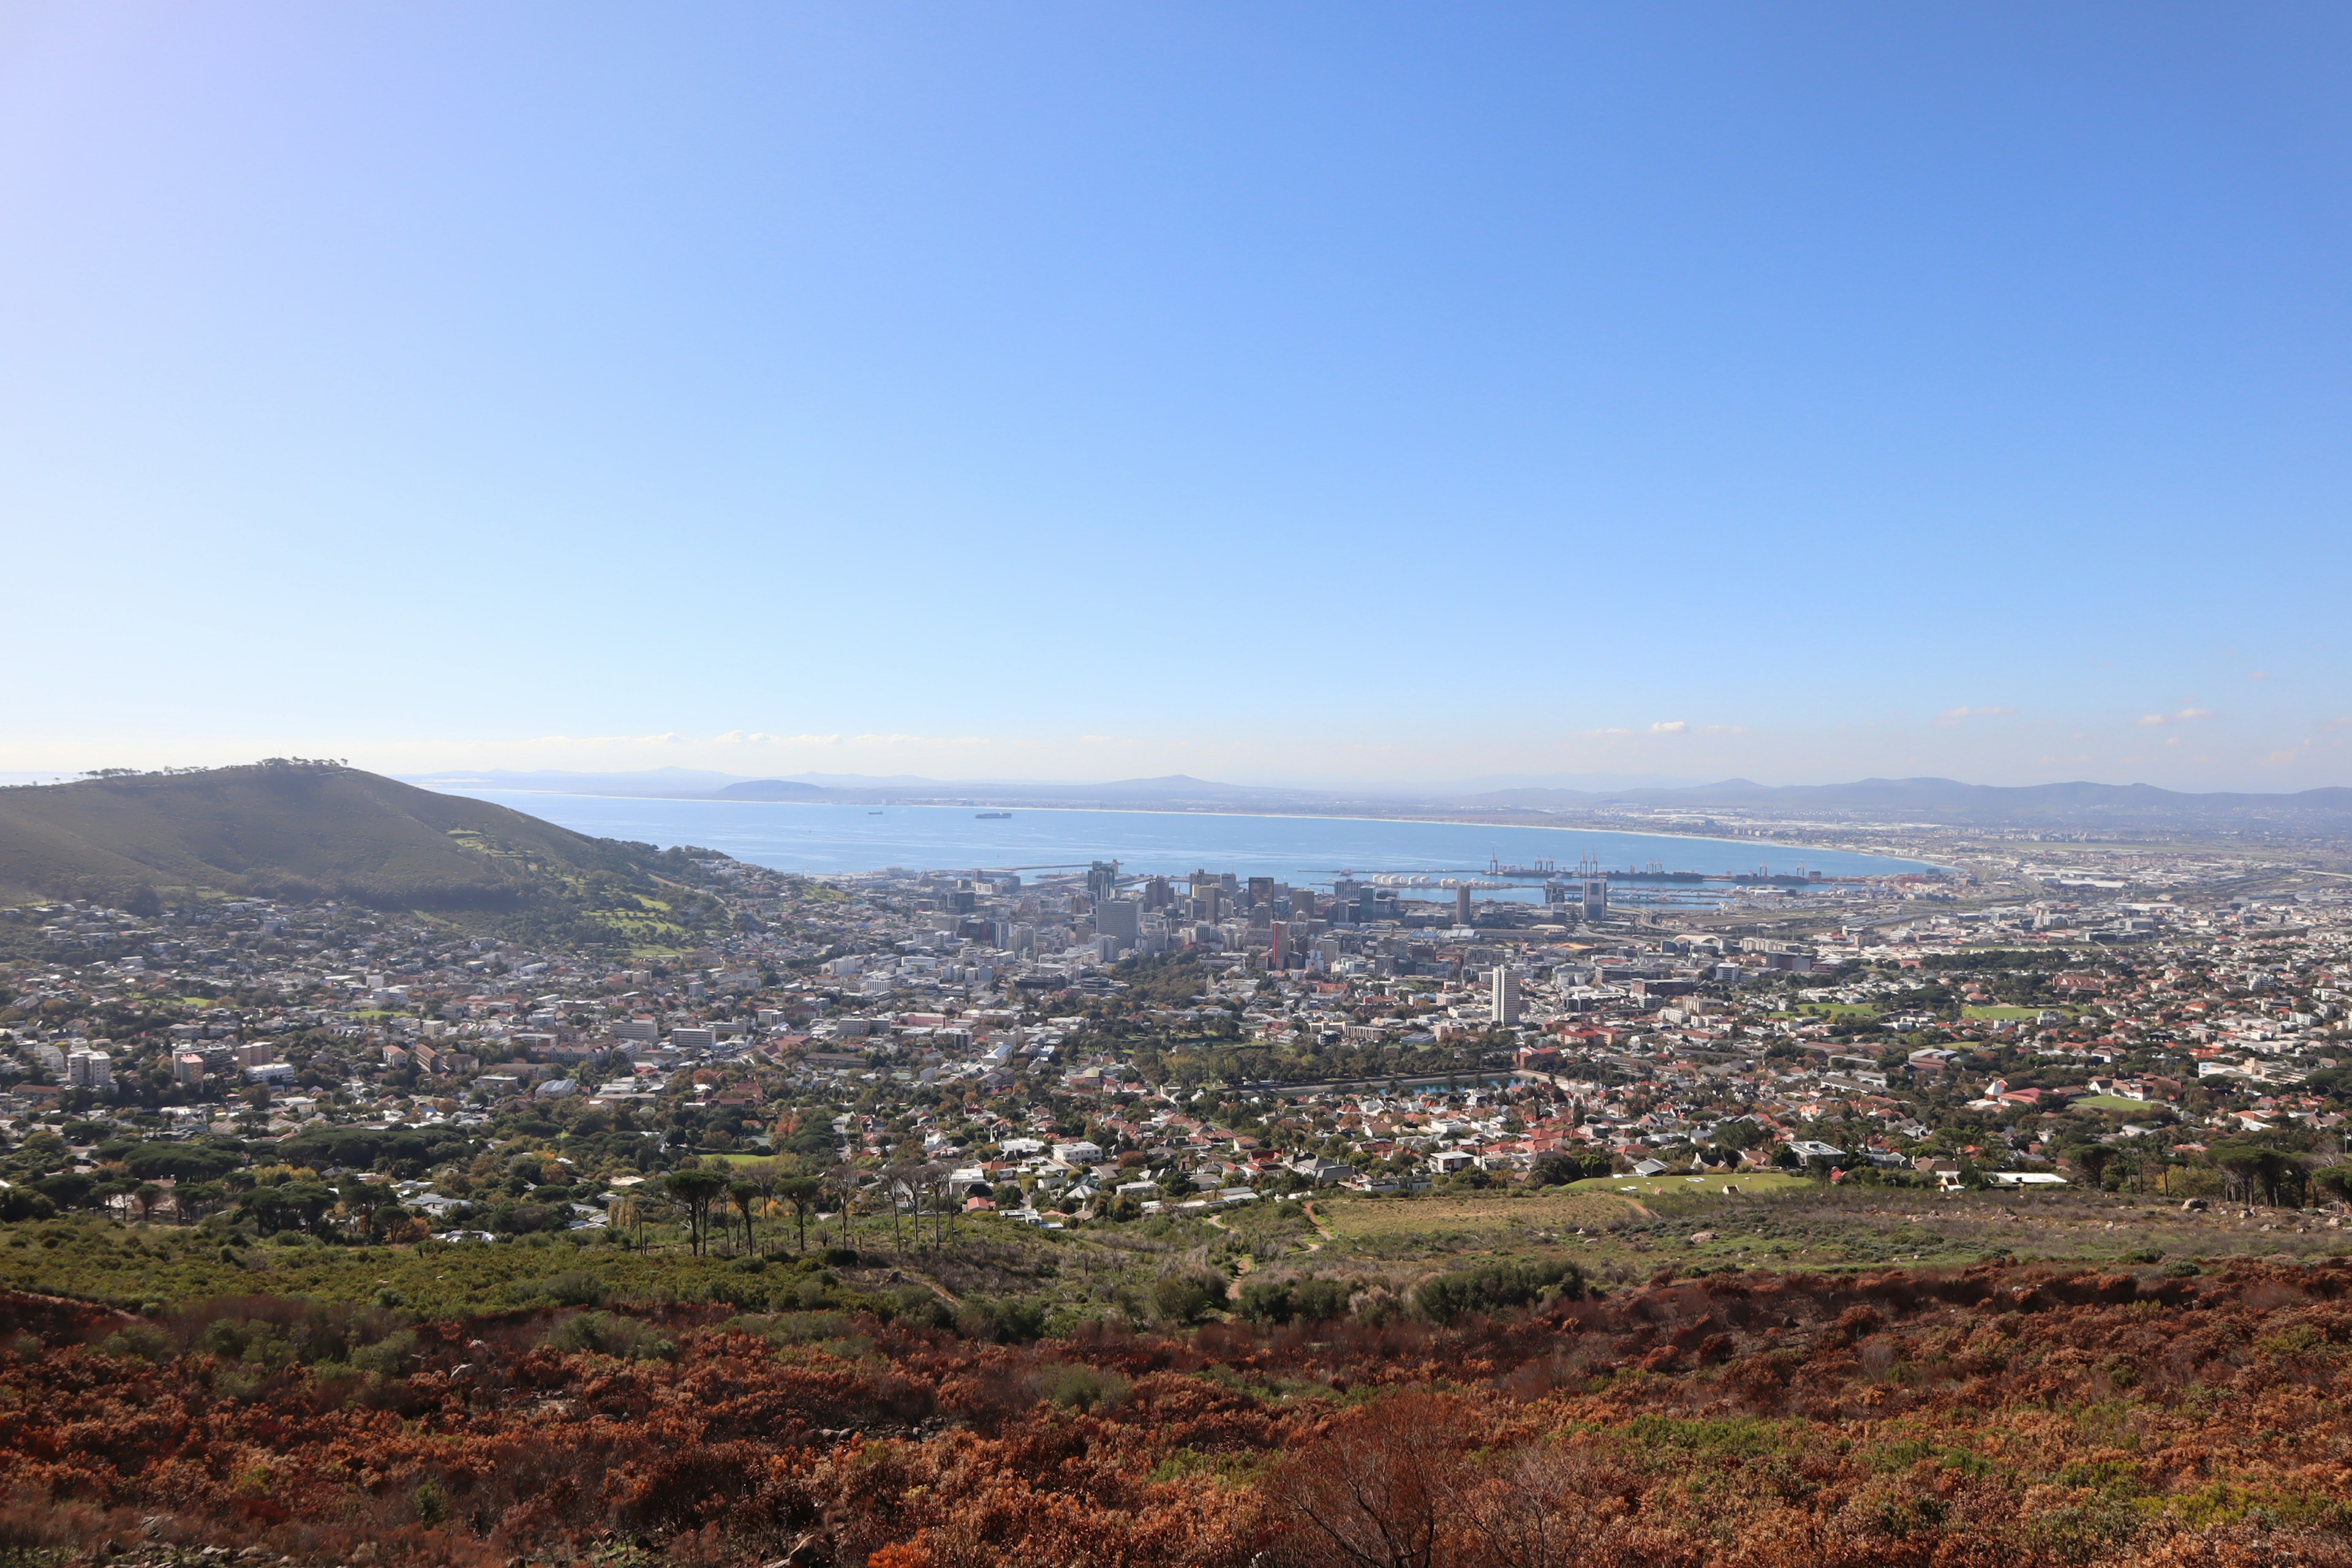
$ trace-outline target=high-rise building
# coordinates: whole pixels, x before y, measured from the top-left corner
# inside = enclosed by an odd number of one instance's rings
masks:
[[[1270,877],[1254,877],[1248,879],[1245,887],[1245,904],[1253,909],[1263,904],[1270,904],[1275,897],[1275,879]]]
[[[1118,865],[1116,861],[1093,861],[1087,876],[1087,889],[1089,900],[1097,905],[1116,898],[1118,889]]]
[[[1148,879],[1143,886],[1143,908],[1147,910],[1155,910],[1170,907],[1173,901],[1172,889],[1168,879],[1155,876]]]
[[[1139,935],[1141,905],[1131,900],[1113,898],[1097,905],[1095,916],[1097,931],[1101,937],[1115,940],[1120,951],[1134,947]]]
[[[1605,877],[1589,876],[1581,880],[1581,918],[1587,921],[1596,921],[1608,918],[1608,885]]]
[[[1472,890],[1466,883],[1457,884],[1455,891],[1455,924],[1465,926],[1471,924],[1472,911]]]
[[[1507,966],[1499,965],[1491,973],[1490,1022],[1497,1026],[1516,1025],[1520,1020],[1521,1007],[1517,977]]]

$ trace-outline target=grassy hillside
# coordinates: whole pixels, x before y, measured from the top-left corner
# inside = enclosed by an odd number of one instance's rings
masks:
[[[664,875],[682,869],[680,858],[643,846],[590,837],[497,805],[436,794],[359,770],[331,764],[281,761],[200,772],[125,775],[0,790],[0,894],[118,899],[145,888],[297,898],[335,897],[392,909],[509,911],[632,908],[654,895],[646,912],[662,913]]]

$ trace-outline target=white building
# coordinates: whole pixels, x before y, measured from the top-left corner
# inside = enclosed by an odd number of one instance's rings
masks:
[[[1496,1026],[1517,1025],[1521,1016],[1521,1004],[1517,976],[1507,966],[1497,966],[1491,974],[1490,1022]]]

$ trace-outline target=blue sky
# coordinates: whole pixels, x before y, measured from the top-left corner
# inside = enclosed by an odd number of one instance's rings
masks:
[[[2352,651],[2345,637],[2352,413],[2352,14],[2337,6],[532,5],[16,5],[0,21],[0,489],[14,645],[0,768],[47,769],[331,753],[384,768],[642,766],[1081,778],[1181,772],[1252,782],[1402,782],[1610,773],[1801,782],[1924,772],[2003,784],[2073,776],[2237,789],[2352,783]]]

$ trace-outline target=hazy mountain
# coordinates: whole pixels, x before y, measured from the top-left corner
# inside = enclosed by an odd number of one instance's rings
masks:
[[[762,779],[730,784],[715,792],[719,798],[772,801],[777,800],[831,800],[838,797],[839,792],[816,784],[783,779]]]
[[[554,770],[459,770],[416,775],[402,775],[402,781],[434,790],[473,789],[646,797],[698,798],[712,795],[747,775],[675,767],[624,772],[572,772]]]
[[[2218,826],[2265,824],[2318,828],[2352,826],[2352,789],[2324,788],[2293,794],[2183,793],[2146,785],[2073,782],[2025,786],[1974,785],[1940,778],[1869,779],[1843,784],[1768,786],[1740,778],[1682,789],[1604,792],[1518,789],[1467,797],[1462,805],[1564,811],[1613,805],[1932,822],[1962,826],[2005,826],[2090,828],[2103,825]]]
[[[1231,784],[1179,774],[1087,784],[814,773],[757,779],[678,767],[627,773],[455,772],[419,776],[411,782],[439,788],[536,790],[595,795],[874,805],[888,803],[1291,811],[1328,809],[1562,813],[1628,808],[2079,830],[2106,826],[2214,829],[2265,826],[2307,831],[2352,830],[2352,789],[2316,789],[2291,795],[2175,792],[2150,785],[2072,782],[2024,786],[1978,785],[1941,778],[1868,779],[1839,784],[1772,786],[1740,778],[1687,785],[1608,775],[1559,775],[1493,789],[1486,780],[1453,788],[1394,786],[1325,789]]]

